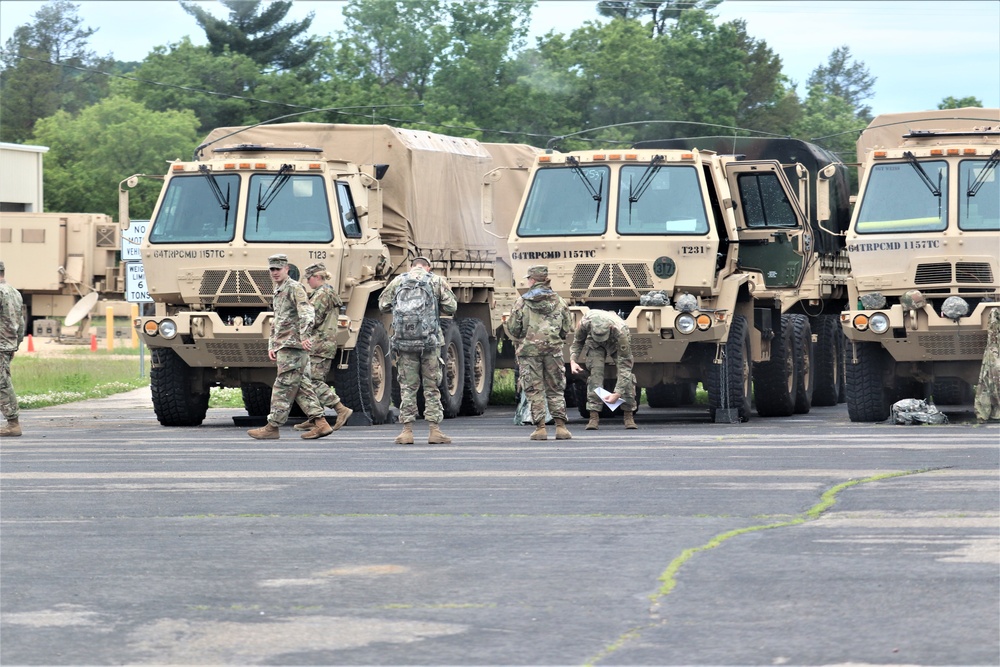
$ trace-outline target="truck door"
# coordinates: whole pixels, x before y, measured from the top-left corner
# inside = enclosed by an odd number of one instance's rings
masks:
[[[758,271],[764,276],[765,286],[769,289],[798,286],[805,271],[807,256],[812,252],[812,238],[797,198],[777,162],[742,162],[726,164],[726,174],[736,205],[735,209],[739,245],[738,262],[741,269]]]

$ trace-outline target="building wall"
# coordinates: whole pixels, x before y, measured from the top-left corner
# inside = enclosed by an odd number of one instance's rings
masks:
[[[43,155],[48,151],[48,147],[5,143],[0,143],[0,211],[9,212],[43,212]]]

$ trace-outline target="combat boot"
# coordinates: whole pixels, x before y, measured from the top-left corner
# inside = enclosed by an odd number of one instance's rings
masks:
[[[430,424],[430,429],[428,439],[428,444],[449,444],[453,441],[440,430],[440,424],[432,422]]]
[[[598,430],[599,426],[598,427],[599,422],[600,412],[592,410],[590,412],[590,417],[585,430]]]
[[[635,423],[633,414],[634,415],[633,411],[627,411],[627,410],[623,412],[624,424],[625,429],[637,429],[636,421]]]
[[[314,428],[314,424],[315,420],[311,418],[297,424],[293,425],[292,429],[299,431],[310,431]]]
[[[407,422],[403,424],[403,430],[395,439],[395,444],[404,445],[409,445],[414,444],[413,432],[412,427],[412,422]]]
[[[547,430],[544,422],[541,422],[535,425],[535,429],[531,435],[529,439],[532,440],[547,440]]]
[[[332,431],[336,431],[343,427],[354,412],[352,409],[343,404],[343,402],[339,402],[333,407],[336,411],[336,420],[332,427]]]
[[[260,440],[267,439],[279,439],[280,436],[278,427],[274,426],[269,422],[265,426],[255,429],[247,430],[247,432],[250,437]]]
[[[6,426],[0,428],[0,437],[17,437],[22,435],[22,431],[17,418],[13,419],[8,419]]]
[[[556,440],[567,440],[572,438],[570,431],[566,427],[566,421],[563,419],[555,419],[556,430],[555,435]]]
[[[330,435],[333,431],[324,416],[315,417],[313,429],[308,432],[301,435],[301,439],[316,439]]]

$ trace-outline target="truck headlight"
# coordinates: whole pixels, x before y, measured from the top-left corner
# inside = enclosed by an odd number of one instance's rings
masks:
[[[878,312],[870,316],[868,324],[872,332],[878,334],[884,334],[889,328],[889,318],[884,313]]]
[[[865,314],[857,314],[854,319],[852,323],[855,329],[859,331],[865,331],[868,329],[869,321],[869,317]]]
[[[689,313],[682,313],[675,318],[675,323],[674,325],[676,330],[683,334],[689,334],[696,329],[697,325],[695,317]]]
[[[143,332],[147,335],[151,337],[158,335],[158,326],[156,322],[152,320],[147,320],[142,326]]]
[[[166,339],[173,339],[177,334],[177,327],[174,321],[167,319],[159,323],[159,333]]]

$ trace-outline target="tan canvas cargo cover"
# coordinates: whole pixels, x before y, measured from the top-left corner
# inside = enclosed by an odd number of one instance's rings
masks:
[[[902,136],[913,130],[936,130],[951,131],[976,127],[991,126],[996,127],[1000,120],[1000,109],[988,109],[973,107],[966,108],[887,114],[878,115],[862,133],[857,143],[857,157],[859,163],[863,163],[869,151],[878,148],[894,148],[902,145]]]
[[[201,155],[208,159],[218,148],[243,144],[321,148],[325,159],[345,161],[360,165],[388,164],[389,168],[381,182],[383,193],[383,241],[401,251],[427,255],[439,258],[486,260],[496,252],[495,242],[482,225],[483,176],[500,162],[479,141],[382,125],[288,123],[255,127],[234,134],[240,127],[217,128],[206,137]],[[510,157],[504,149],[502,159],[532,159]],[[510,156],[518,153],[518,149],[512,149]]]

